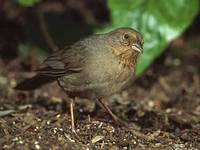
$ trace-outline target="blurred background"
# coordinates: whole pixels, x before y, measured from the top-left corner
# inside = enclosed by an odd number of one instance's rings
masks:
[[[145,53],[140,59],[137,71],[140,76],[154,60],[159,57],[174,39],[176,39],[185,33],[187,38],[192,37],[198,34],[200,29],[198,28],[200,19],[199,14],[199,0],[193,0],[188,4],[186,0],[172,0],[168,2],[163,0],[156,2],[153,0],[148,1],[144,0],[137,0],[133,1],[127,0],[123,3],[119,0],[68,0],[10,0],[12,1],[1,0],[0,3],[0,54],[1,58],[8,60],[33,52],[39,54],[40,57],[52,51],[51,49],[56,47],[56,46],[61,48],[89,35],[96,33],[100,33],[109,31],[118,27],[131,27],[139,31],[144,35],[145,41]],[[194,46],[198,46],[198,41],[192,45]]]
[[[199,149],[200,137],[200,17],[199,0],[97,0],[0,0],[0,147],[9,148],[30,148],[34,149],[43,148],[68,148],[74,145],[78,149],[85,148],[83,142],[77,140],[71,132],[70,127],[69,116],[62,112],[68,112],[63,106],[62,100],[67,98],[55,84],[39,89],[34,92],[27,93],[14,91],[13,88],[19,80],[32,76],[33,72],[44,58],[54,50],[72,44],[80,39],[93,34],[107,32],[120,27],[131,27],[142,33],[144,37],[144,52],[140,57],[137,66],[137,78],[133,85],[128,89],[119,94],[114,95],[109,102],[111,107],[116,114],[121,118],[132,124],[142,133],[148,134],[156,137],[157,147],[170,146],[173,148]],[[77,126],[80,130],[79,133],[90,148],[97,148],[104,147],[110,150],[112,146],[117,149],[141,147],[156,147],[156,143],[145,139],[132,139],[134,134],[129,131],[121,130],[111,131],[111,128],[116,128],[111,124],[107,123],[109,119],[98,108],[93,101],[87,100],[84,101],[77,99]],[[76,139],[79,143],[74,144],[69,138]],[[92,127],[92,131],[87,127]]]

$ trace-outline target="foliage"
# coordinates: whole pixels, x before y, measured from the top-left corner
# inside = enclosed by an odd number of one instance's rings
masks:
[[[159,57],[173,39],[174,39],[181,35],[185,30],[192,22],[194,18],[197,14],[199,10],[199,0],[190,0],[188,3],[188,0],[123,0],[107,0],[110,13],[110,23],[102,28],[95,26],[71,23],[69,20],[65,23],[63,22],[64,18],[62,19],[57,16],[49,15],[45,18],[47,23],[50,34],[56,42],[60,47],[71,44],[77,40],[84,37],[94,33],[98,33],[107,32],[111,30],[115,29],[119,27],[131,27],[137,30],[143,34],[145,43],[144,46],[144,52],[139,59],[137,67],[137,75],[141,75],[153,62],[157,57]],[[28,39],[29,39],[41,42],[41,35],[37,35],[40,31],[35,29],[35,23],[30,23],[30,26],[28,26]],[[32,6],[42,0],[16,0],[20,5],[27,6]],[[34,24],[33,28],[30,27]],[[45,50],[43,48],[43,53]]]
[[[40,1],[41,0],[16,0],[16,2],[23,6],[28,7],[32,6]]]
[[[137,68],[137,74],[141,75],[148,66],[159,56],[172,40],[178,36],[190,25],[197,13],[199,8],[199,0],[190,0],[188,3],[188,0],[145,0],[108,0],[108,4],[110,11],[111,17],[111,24],[104,28],[99,31],[102,32],[117,28],[118,27],[131,27],[136,29],[141,32],[144,36],[145,41],[144,50],[144,54],[140,57]]]

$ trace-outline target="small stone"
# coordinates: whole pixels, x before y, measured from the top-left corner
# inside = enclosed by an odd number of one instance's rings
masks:
[[[96,136],[91,140],[93,144],[100,141],[105,137],[103,136]]]
[[[35,147],[36,149],[40,149],[40,145],[36,144]]]
[[[54,95],[51,99],[51,102],[56,103],[62,103],[62,99],[59,97],[55,97]]]
[[[149,101],[148,104],[149,107],[152,108],[156,105],[155,104],[154,101]]]

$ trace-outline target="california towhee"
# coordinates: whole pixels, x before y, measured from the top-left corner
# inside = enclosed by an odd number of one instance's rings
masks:
[[[81,40],[75,43],[71,46],[65,48],[54,53],[48,57],[44,61],[39,67],[37,71],[37,75],[18,84],[15,89],[22,90],[32,90],[37,88],[47,83],[57,80],[59,85],[67,94],[71,99],[71,106],[72,128],[74,131],[73,100],[76,96],[81,97],[92,99],[97,99],[98,101],[109,114],[117,121],[119,120],[111,111],[107,105],[101,99],[108,96],[120,91],[129,85],[133,81],[135,73],[136,64],[138,56],[143,50],[143,38],[141,34],[135,30],[131,28],[119,28],[115,30],[108,33],[102,34],[97,34]]]

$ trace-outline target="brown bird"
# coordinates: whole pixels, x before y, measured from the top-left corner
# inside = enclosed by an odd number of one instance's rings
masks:
[[[39,67],[37,71],[37,75],[18,84],[14,89],[23,90],[33,90],[43,85],[56,80],[61,88],[62,88],[71,99],[70,106],[72,131],[75,131],[74,118],[73,112],[74,98],[77,97],[83,98],[96,99],[102,106],[112,117],[116,122],[121,122],[117,116],[113,114],[109,107],[104,103],[103,98],[107,97],[115,93],[120,91],[129,85],[134,79],[136,70],[135,69],[138,56],[143,50],[143,38],[141,34],[135,30],[131,28],[119,28],[115,30],[108,33],[90,36],[75,43],[71,46],[65,48],[61,50],[55,52],[44,60],[44,61]]]

